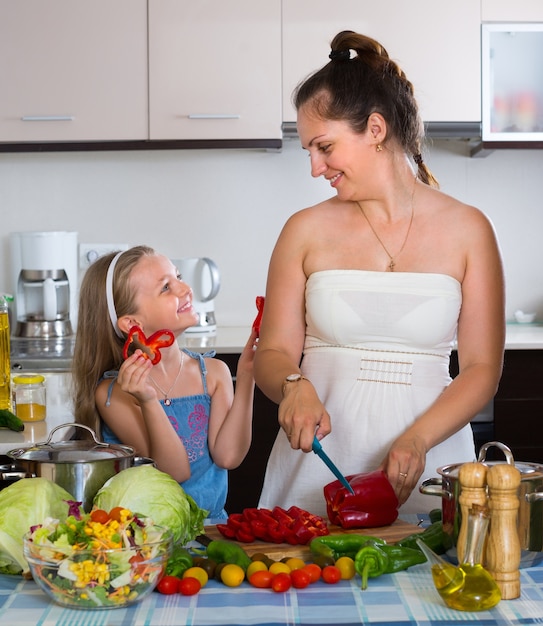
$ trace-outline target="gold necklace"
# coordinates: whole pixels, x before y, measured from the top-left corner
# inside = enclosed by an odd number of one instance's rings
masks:
[[[151,374],[149,374],[149,377],[158,390],[164,395],[164,403],[167,407],[171,405],[171,400],[169,397],[169,395],[176,383],[181,373],[184,363],[185,352],[181,352],[182,357],[178,372],[172,384],[166,392],[153,378]]]
[[[359,208],[376,238],[386,253],[390,260],[387,268],[393,273],[395,265],[395,260],[402,252],[407,242],[413,221],[414,215],[414,199],[416,184],[416,177],[411,200],[411,216],[405,238],[399,251],[393,256],[390,253],[377,233],[367,216],[359,201],[356,202]]]

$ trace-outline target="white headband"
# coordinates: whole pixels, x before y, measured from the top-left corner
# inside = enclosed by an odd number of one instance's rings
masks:
[[[113,277],[116,264],[123,252],[122,250],[115,255],[110,264],[107,271],[106,282],[106,296],[109,315],[111,322],[116,334],[122,339],[125,337],[118,327],[117,322],[118,321],[113,294]]]

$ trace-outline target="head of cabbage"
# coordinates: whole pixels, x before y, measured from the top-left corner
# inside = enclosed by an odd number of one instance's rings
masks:
[[[109,479],[97,493],[93,502],[93,507],[109,511],[114,507],[121,506],[136,514],[149,517],[157,524],[168,528],[172,531],[174,542],[183,544],[187,543],[203,532],[203,522],[209,511],[199,508],[191,496],[186,493],[177,481],[167,474],[148,464],[125,469]]]
[[[43,477],[24,478],[17,481],[0,491],[0,574],[17,574],[29,572],[29,568],[23,553],[23,536],[33,526],[41,523],[48,517],[59,519],[65,519],[69,513],[69,501],[73,501],[74,497],[51,480]]]

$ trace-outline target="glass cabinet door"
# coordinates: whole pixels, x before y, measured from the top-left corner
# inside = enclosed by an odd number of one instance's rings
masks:
[[[520,24],[510,23],[487,23],[482,25],[482,141],[518,142],[523,141],[543,141],[543,23]]]

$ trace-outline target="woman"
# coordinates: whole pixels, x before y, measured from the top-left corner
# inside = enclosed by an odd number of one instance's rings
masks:
[[[252,332],[239,360],[235,394],[229,369],[223,361],[180,349],[176,340],[172,345],[160,349],[161,358],[154,366],[139,348],[123,361],[123,347],[130,330],[138,326],[147,337],[162,329],[170,330],[176,339],[198,321],[192,303],[192,292],[169,259],[146,246],[137,246],[126,251],[101,257],[87,269],[80,290],[78,326],[73,365],[75,416],[77,421],[92,427],[106,442],[119,442],[134,447],[138,454],[153,458],[158,468],[174,477],[202,508],[209,511],[209,517],[226,518],[224,509],[227,493],[227,470],[237,467],[247,454],[251,442],[254,384],[253,367],[256,332]]]
[[[475,453],[470,421],[495,394],[501,373],[505,331],[503,270],[497,241],[491,223],[480,211],[441,192],[421,156],[422,127],[412,85],[379,42],[349,31],[338,34],[331,44],[330,62],[300,85],[295,94],[300,141],[310,158],[312,176],[324,176],[337,195],[291,216],[281,232],[270,261],[264,315],[255,364],[255,382],[279,407],[280,430],[268,463],[260,507],[296,505],[324,515],[323,485],[335,479],[320,460],[310,452],[314,435],[323,440],[323,447],[346,475],[383,468],[398,496],[402,513],[419,513],[434,507],[436,500],[417,492],[420,482],[446,463],[474,460]],[[456,339],[461,373],[452,381],[449,375],[449,358]]]

